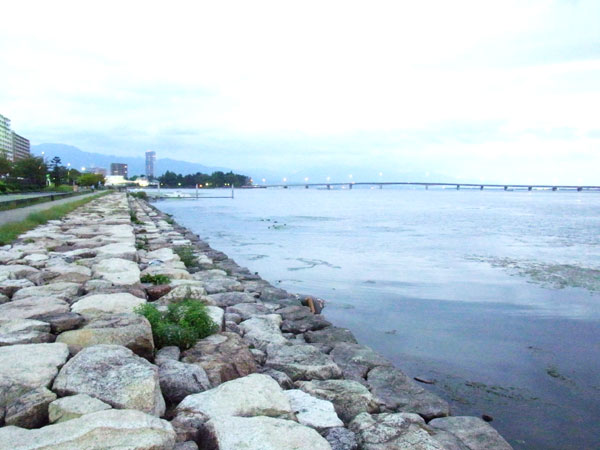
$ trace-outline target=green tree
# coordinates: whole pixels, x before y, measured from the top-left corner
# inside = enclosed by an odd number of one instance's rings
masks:
[[[7,156],[3,154],[1,155],[0,156],[0,176],[6,176],[10,174],[12,170],[13,166],[13,163],[6,157]]]
[[[66,169],[61,165],[61,157],[55,156],[50,162],[51,178],[55,186],[59,186],[65,177],[65,173]]]
[[[86,173],[81,175],[80,175],[78,179],[77,178],[77,183],[82,186],[91,186],[96,185],[99,183],[104,183],[104,176],[101,174]]]
[[[15,162],[13,166],[13,175],[22,180],[23,184],[33,185],[37,187],[44,187],[46,184],[46,175],[48,168],[42,157],[33,157],[21,159]]]

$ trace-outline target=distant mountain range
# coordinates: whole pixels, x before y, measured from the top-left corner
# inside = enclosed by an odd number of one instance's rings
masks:
[[[128,172],[130,176],[145,174],[145,156],[135,157],[125,157],[86,152],[79,149],[73,146],[62,144],[53,144],[47,143],[38,145],[32,146],[31,151],[33,155],[40,156],[44,151],[44,155],[48,160],[56,156],[60,157],[63,165],[70,163],[72,167],[79,170],[83,167],[89,168],[93,167],[104,168],[109,172],[111,163],[123,163],[128,165]],[[155,165],[155,176],[159,176],[168,170],[177,173],[185,175],[199,172],[209,174],[218,171],[228,172],[232,169],[221,167],[209,167],[201,164],[164,158],[157,158]]]
[[[168,170],[185,175],[199,172],[209,174],[218,171],[228,172],[231,170],[237,173],[253,177],[255,184],[263,184],[263,178],[266,184],[282,184],[285,177],[287,183],[303,183],[307,177],[311,183],[364,181],[368,182],[387,181],[419,181],[454,182],[456,178],[437,172],[427,173],[408,166],[394,167],[377,167],[365,165],[351,165],[340,162],[334,165],[318,165],[292,171],[257,168],[232,168],[205,166],[201,164],[165,158],[157,158],[155,165],[155,175],[159,176]],[[56,156],[60,157],[63,165],[70,163],[75,169],[98,167],[110,170],[110,163],[123,163],[128,165],[129,176],[145,174],[145,154],[138,157],[124,157],[83,151],[76,147],[63,144],[48,144],[33,145],[31,150],[33,155],[40,156],[43,151],[47,161]]]

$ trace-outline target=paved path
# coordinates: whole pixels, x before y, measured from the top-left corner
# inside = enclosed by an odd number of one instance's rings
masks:
[[[10,222],[16,222],[24,220],[31,213],[40,211],[49,210],[55,206],[67,203],[85,198],[97,194],[95,193],[88,193],[90,194],[85,194],[51,202],[47,202],[11,210],[0,211],[0,226]]]

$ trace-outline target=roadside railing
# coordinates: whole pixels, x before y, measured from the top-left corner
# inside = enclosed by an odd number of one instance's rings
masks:
[[[92,190],[80,190],[76,192],[71,192],[45,193],[38,196],[29,196],[25,198],[8,200],[2,201],[0,197],[0,211],[15,209],[33,205],[57,200],[76,196],[92,192]]]

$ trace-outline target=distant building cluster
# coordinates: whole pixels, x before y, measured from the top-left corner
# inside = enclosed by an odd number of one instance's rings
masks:
[[[10,119],[0,114],[0,154],[11,161],[15,161],[27,158],[30,156],[30,141],[16,133],[11,128],[11,123]]]
[[[146,155],[145,170],[146,176],[149,180],[150,179],[154,178],[154,166],[156,159],[156,152],[154,151],[148,151],[144,154]]]
[[[104,168],[94,167],[90,167],[89,170],[90,173],[97,174],[105,176],[107,175],[107,170]]]

